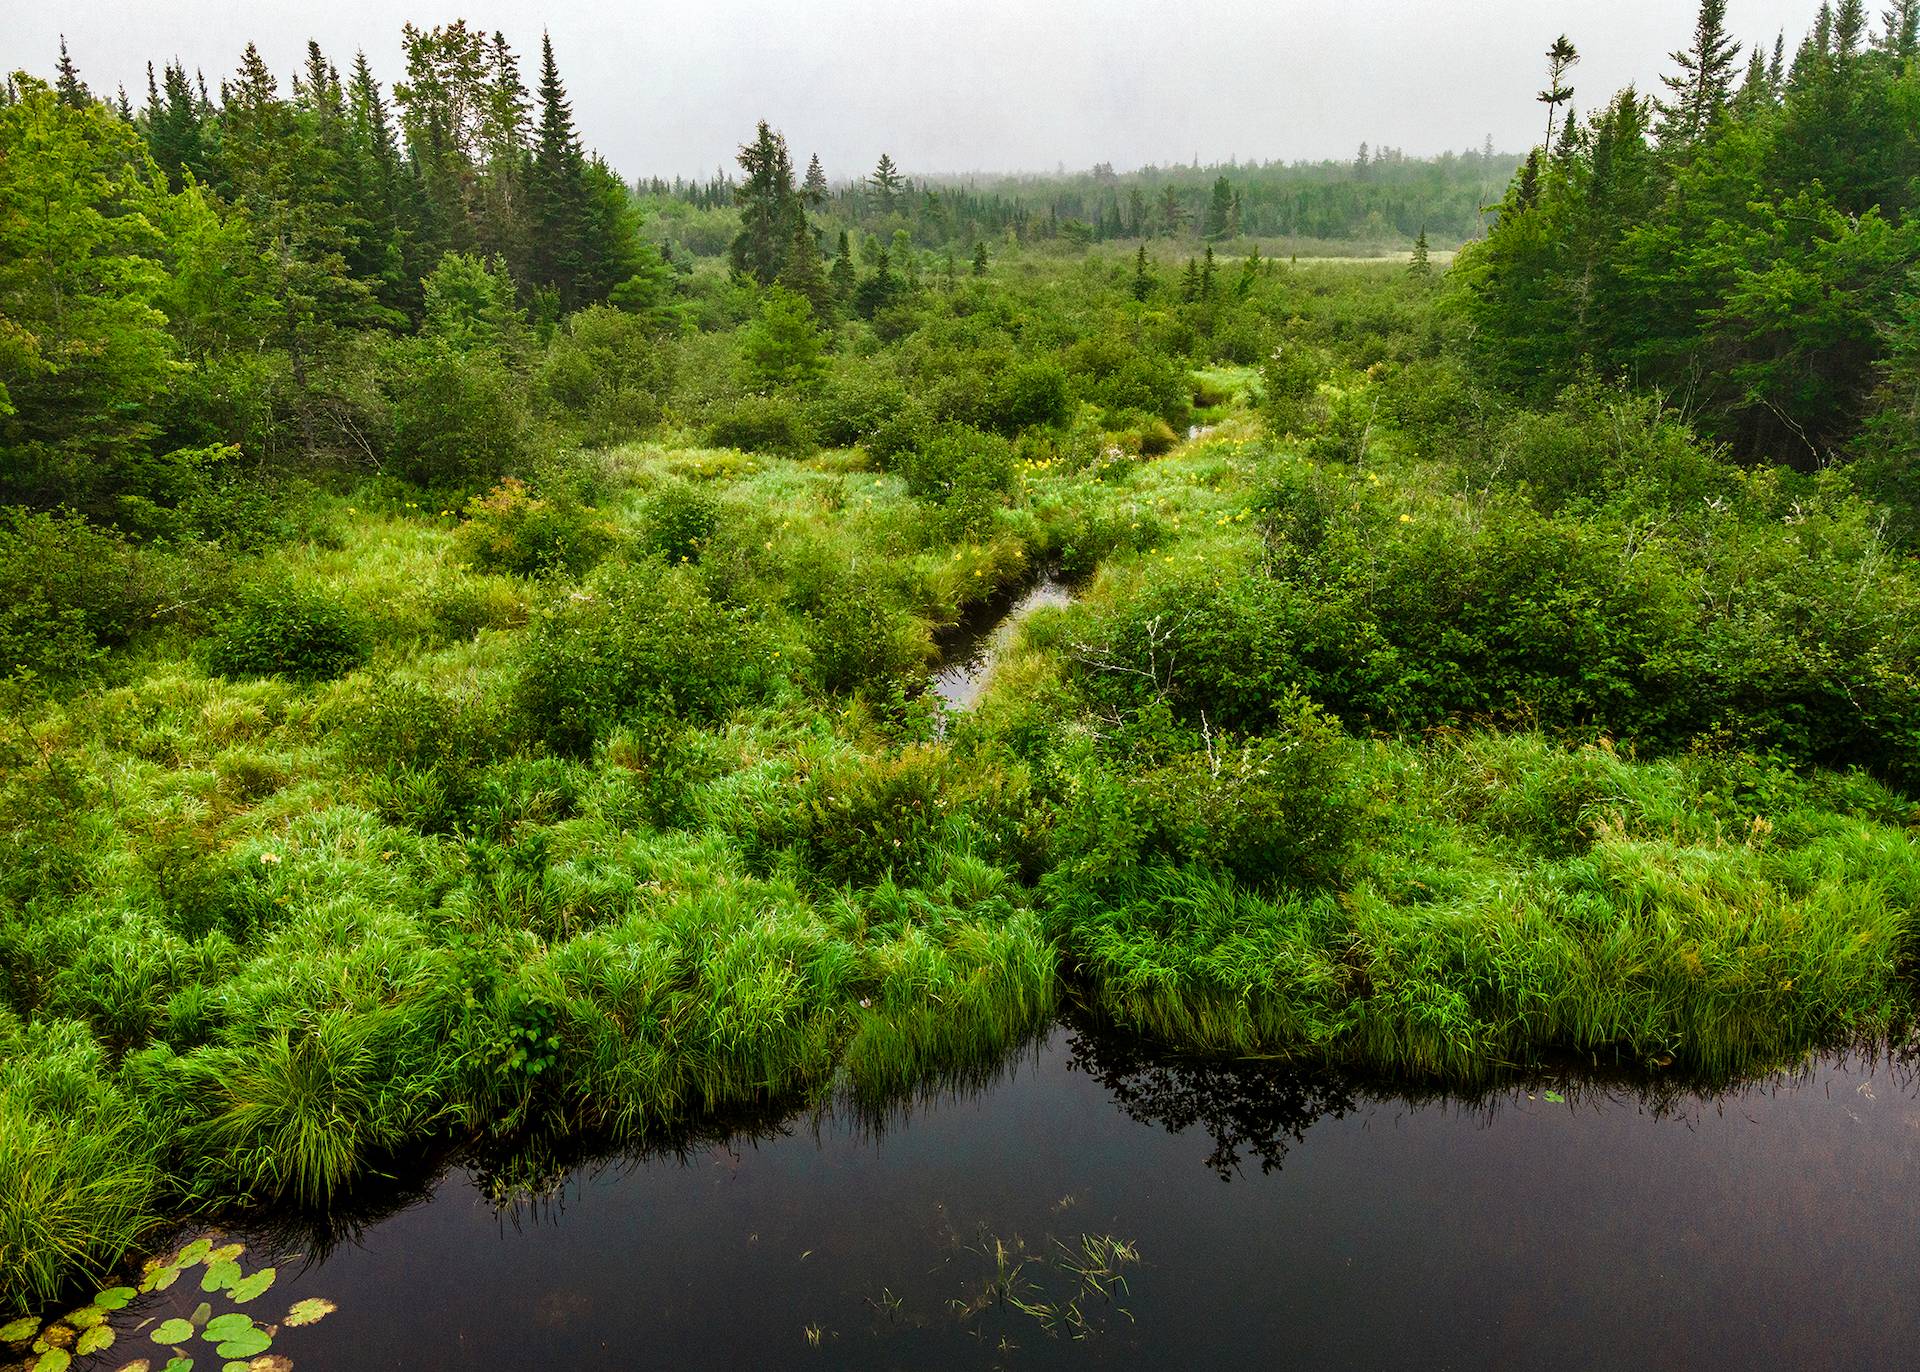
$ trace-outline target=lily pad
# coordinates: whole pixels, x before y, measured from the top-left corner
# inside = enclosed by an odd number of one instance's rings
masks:
[[[112,1327],[104,1323],[88,1329],[82,1333],[75,1346],[75,1352],[84,1357],[104,1350],[114,1345],[116,1334]]]
[[[181,1356],[176,1356],[168,1362],[161,1372],[192,1372],[195,1364],[191,1357]]]
[[[217,1345],[216,1351],[221,1357],[231,1359],[245,1359],[264,1352],[272,1346],[272,1338],[263,1330],[255,1327]]]
[[[0,1327],[0,1342],[23,1343],[33,1338],[39,1330],[39,1320],[29,1317],[22,1317]]]
[[[277,1269],[273,1267],[266,1267],[239,1281],[232,1286],[229,1293],[233,1302],[244,1304],[256,1298],[272,1287],[277,1275]]]
[[[242,1332],[254,1328],[254,1321],[246,1315],[235,1312],[222,1315],[210,1321],[201,1336],[208,1342],[219,1343],[237,1335]]]
[[[66,1372],[72,1361],[72,1355],[65,1349],[53,1348],[39,1355],[38,1359],[30,1365],[30,1372]]]
[[[101,1291],[94,1298],[94,1304],[104,1310],[111,1311],[122,1309],[134,1299],[137,1293],[133,1287],[120,1286]]]
[[[172,1318],[162,1322],[150,1334],[152,1341],[162,1344],[177,1344],[192,1339],[195,1333],[195,1326],[188,1319]]]
[[[206,1258],[209,1263],[217,1261],[236,1261],[245,1251],[245,1245],[241,1243],[230,1243],[211,1250]]]
[[[63,1316],[64,1322],[80,1330],[90,1329],[104,1322],[106,1318],[106,1312],[96,1305],[89,1305]]]
[[[290,1327],[299,1327],[314,1324],[337,1310],[337,1306],[333,1302],[320,1298],[305,1298],[294,1304],[282,1323]]]
[[[181,1266],[171,1265],[165,1265],[155,1268],[143,1281],[140,1288],[144,1291],[164,1291],[170,1288],[178,1279],[182,1271]]]
[[[210,1261],[201,1282],[202,1290],[209,1293],[229,1289],[241,1279],[241,1270],[237,1264],[228,1258]]]
[[[203,1238],[194,1241],[182,1250],[173,1261],[173,1265],[188,1266],[203,1261],[212,1250],[213,1245],[209,1239]]]
[[[77,1337],[78,1331],[64,1324],[52,1323],[45,1327],[33,1345],[33,1352],[41,1353],[54,1348],[66,1348],[71,1346]]]
[[[294,1364],[290,1358],[277,1354],[258,1356],[245,1365],[247,1372],[292,1372]]]
[[[116,1372],[151,1372],[151,1362],[145,1358],[131,1361],[119,1368]]]

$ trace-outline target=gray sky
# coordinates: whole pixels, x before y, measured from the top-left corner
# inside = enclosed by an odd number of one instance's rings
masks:
[[[61,30],[88,83],[109,93],[120,81],[140,101],[146,60],[178,57],[216,83],[252,38],[278,73],[291,73],[314,36],[342,68],[360,47],[386,82],[399,74],[399,25],[455,18],[504,31],[534,80],[541,27],[549,28],[583,135],[626,175],[705,174],[730,157],[761,116],[783,129],[800,162],[816,150],[834,179],[866,171],[883,149],[909,172],[1081,168],[1105,159],[1123,170],[1146,163],[1348,157],[1362,140],[1422,154],[1478,146],[1489,133],[1503,150],[1522,150],[1541,136],[1541,51],[1564,29],[1581,49],[1574,104],[1584,112],[1630,81],[1653,86],[1668,50],[1686,45],[1695,5],[1689,0],[1119,0],[660,0],[491,0],[423,6],[419,0],[65,0],[0,0],[0,62],[49,75]],[[1790,52],[1812,21],[1818,0],[1730,0],[1729,24],[1742,38],[1767,42],[1784,26]]]

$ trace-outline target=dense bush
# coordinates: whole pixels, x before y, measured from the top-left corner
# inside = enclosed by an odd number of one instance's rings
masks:
[[[474,487],[529,470],[536,450],[525,399],[525,382],[490,351],[463,353],[428,338],[392,344],[381,381],[389,406],[389,451],[398,473],[420,485],[434,487]]]
[[[961,848],[1000,863],[1018,862],[1026,846],[1030,793],[1024,774],[964,764],[939,745],[914,745],[885,758],[838,754],[809,767],[782,805],[759,813],[752,837],[764,855],[790,850],[807,873],[826,884],[866,885],[890,876],[907,877],[923,868],[939,848]]]
[[[536,374],[535,387],[545,413],[560,423],[577,429],[585,443],[597,445],[614,444],[643,432],[659,421],[672,381],[672,351],[663,346],[644,317],[609,307],[592,307],[572,315],[554,335]]]
[[[711,491],[682,479],[666,482],[648,497],[643,511],[641,543],[645,550],[658,555],[670,564],[699,560],[720,522],[720,505]]]
[[[214,628],[207,650],[209,669],[226,677],[279,676],[304,683],[336,678],[365,663],[372,648],[372,634],[365,616],[340,601],[338,593],[318,584],[280,576],[244,586]]]
[[[611,547],[613,538],[602,517],[567,498],[537,498],[516,478],[506,478],[484,496],[475,496],[464,509],[464,520],[456,534],[456,545],[466,563],[482,571],[530,574],[556,572],[576,577],[590,570]]]
[[[739,611],[724,609],[708,598],[690,571],[650,560],[604,566],[582,588],[555,595],[534,617],[515,689],[516,706],[527,733],[559,751],[581,754],[623,719],[657,713],[713,720],[750,697],[768,671],[758,630]]]
[[[785,396],[744,396],[719,414],[709,426],[708,439],[715,446],[793,457],[805,456],[816,448],[818,442],[805,409]]]

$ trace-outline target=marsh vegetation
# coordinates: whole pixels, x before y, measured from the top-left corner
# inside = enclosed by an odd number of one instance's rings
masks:
[[[705,191],[628,187],[580,147],[550,49],[533,103],[507,46],[459,25],[409,33],[397,113],[362,65],[344,82],[319,50],[287,97],[251,50],[217,105],[171,69],[140,112],[94,99],[69,62],[52,85],[16,75],[0,108],[0,203],[43,206],[0,219],[0,1300],[34,1308],[111,1274],[174,1219],[276,1205],[323,1209],[431,1147],[586,1137],[641,1145],[713,1116],[846,1096],[874,1107],[997,1063],[1071,1003],[1115,1028],[1198,1055],[1267,1058],[1474,1089],[1552,1061],[1734,1078],[1910,1016],[1920,901],[1920,564],[1915,561],[1919,90],[1909,5],[1869,40],[1849,3],[1787,65],[1760,60],[1737,89],[1711,42],[1658,113],[1630,94],[1549,137],[1444,276],[1421,239],[1409,262],[1318,264],[1263,255],[1231,185],[1124,245],[1013,215],[979,242],[930,187],[876,176],[823,195],[764,124],[742,150],[730,238],[699,257],[684,227]],[[946,710],[933,682],[952,632],[1051,574],[1072,585],[1009,627],[972,709]]]

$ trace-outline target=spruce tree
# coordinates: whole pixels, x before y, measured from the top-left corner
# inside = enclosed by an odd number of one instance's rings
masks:
[[[894,209],[903,187],[903,178],[889,155],[883,152],[869,181],[879,213],[884,214],[889,213]]]
[[[1415,241],[1408,270],[1410,275],[1422,279],[1430,277],[1432,272],[1426,226],[1423,224]]]
[[[766,285],[777,281],[793,245],[797,227],[805,227],[805,208],[795,187],[791,160],[785,139],[763,120],[758,123],[754,141],[741,147],[737,160],[746,177],[734,192],[742,224],[730,248],[732,270]]]
[[[839,232],[837,250],[834,262],[829,272],[829,278],[836,298],[843,304],[850,303],[857,284],[857,275],[853,261],[849,233],[844,229]]]
[[[796,219],[789,251],[778,277],[778,284],[807,301],[817,319],[831,318],[834,306],[834,291],[821,264],[819,250],[812,231],[802,215]]]
[[[558,71],[549,34],[543,33],[539,93],[540,117],[528,183],[529,218],[531,229],[531,273],[533,281],[556,292],[562,310],[574,310],[591,290],[595,266],[587,240],[590,224],[585,158],[573,126],[571,111]]]
[[[1659,139],[1663,148],[1676,151],[1695,145],[1724,114],[1732,96],[1734,75],[1741,48],[1728,34],[1725,26],[1726,0],[1701,0],[1691,48],[1669,55],[1680,71],[1661,78],[1671,98],[1657,103]]]
[[[1190,257],[1187,262],[1182,277],[1181,299],[1183,303],[1192,304],[1199,299],[1201,291],[1200,273],[1196,260]]]
[[[59,40],[59,56],[57,64],[55,90],[59,103],[71,109],[86,109],[92,102],[92,96],[85,83],[81,79],[69,53],[65,37],[63,33]]]
[[[1574,96],[1574,89],[1565,82],[1566,75],[1579,60],[1578,52],[1566,35],[1562,33],[1549,48],[1546,53],[1549,69],[1548,86],[1535,97],[1548,108],[1547,132],[1543,147],[1550,156],[1554,147],[1554,130],[1559,106],[1568,102]]]
[[[1248,257],[1243,260],[1242,267],[1235,289],[1237,296],[1244,299],[1250,295],[1262,271],[1263,264],[1257,243],[1251,247]]]
[[[1200,299],[1210,300],[1214,297],[1216,288],[1216,266],[1213,246],[1209,243],[1204,250],[1204,259],[1200,275]]]
[[[802,197],[809,209],[819,209],[826,201],[829,191],[828,182],[818,155],[814,154],[810,158],[810,162],[801,186]]]
[[[1233,192],[1228,179],[1223,175],[1217,178],[1213,185],[1205,221],[1205,233],[1208,238],[1217,241],[1229,235],[1233,203]]]
[[[1139,302],[1145,302],[1151,295],[1154,283],[1150,272],[1146,247],[1144,243],[1136,251],[1135,268],[1131,288],[1132,298]]]

